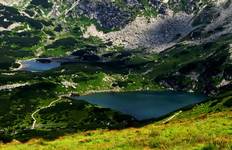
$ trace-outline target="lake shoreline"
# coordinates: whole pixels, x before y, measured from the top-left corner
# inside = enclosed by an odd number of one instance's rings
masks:
[[[61,62],[54,60],[50,58],[32,58],[33,59],[23,60],[16,60],[18,61],[14,62],[20,66],[17,68],[13,68],[13,71],[24,71],[37,72],[41,72],[49,70],[60,67],[61,66]],[[48,62],[43,61],[46,59],[47,61]]]
[[[133,90],[125,91],[119,90],[115,91],[109,90],[104,90],[87,92],[83,94],[79,95],[72,94],[68,98],[72,100],[83,100],[91,104],[99,106],[104,108],[108,108],[133,117],[138,121],[142,123],[153,121],[162,120],[160,119],[165,118],[178,111],[190,109],[196,105],[208,101],[209,97],[198,93],[192,93],[180,91],[167,90]],[[132,99],[135,101],[131,104]],[[187,101],[183,99],[189,99]],[[165,106],[169,106],[166,109]],[[141,117],[144,116],[145,118]]]
[[[79,95],[77,97],[89,95],[100,93],[116,93],[133,92],[162,92],[169,91],[174,92],[177,90],[171,89],[165,89],[167,88],[157,89],[145,90],[141,89],[129,90],[121,90],[119,87],[119,89],[101,90],[91,90],[87,92],[83,93],[77,93],[73,92],[69,94],[70,96],[66,97],[67,98],[73,100],[77,100],[77,98],[75,98],[72,96],[71,95]],[[135,120],[139,122],[139,123],[144,124],[150,123],[156,121],[160,121],[174,114],[179,111],[187,111],[191,109],[197,105],[205,103],[209,101],[212,97],[208,95],[205,96],[207,96],[206,100],[203,101],[198,103],[189,105],[176,110],[169,113],[165,115],[155,118],[143,120]],[[183,91],[181,90],[176,92],[184,92],[192,94],[204,94],[199,92],[195,92]],[[120,113],[122,113],[121,111]]]
[[[95,94],[100,93],[119,93],[134,92],[169,92],[167,91],[174,92],[183,92],[191,94],[200,94],[205,95],[209,97],[209,95],[202,93],[198,92],[194,92],[179,90],[169,89],[165,88],[155,89],[151,89],[147,90],[141,89],[127,90],[123,90],[119,88],[117,89],[101,90],[90,90],[86,92],[82,93],[72,92],[68,95],[76,95],[77,97],[79,96],[83,96]]]

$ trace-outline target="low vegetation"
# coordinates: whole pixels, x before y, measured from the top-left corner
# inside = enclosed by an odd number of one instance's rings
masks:
[[[94,130],[70,135],[64,136],[56,140],[52,141],[41,139],[33,139],[26,143],[21,144],[15,141],[5,145],[0,145],[0,148],[4,150],[13,149],[84,149],[144,149],[142,148],[151,149],[184,149],[188,146],[188,149],[223,149],[227,150],[232,148],[232,140],[231,135],[232,131],[231,127],[232,125],[231,118],[232,116],[231,111],[231,107],[222,107],[227,103],[232,100],[228,93],[218,97],[217,99],[194,107],[192,110],[184,112],[167,123],[163,124],[163,120],[139,127],[136,127],[119,130]]]
[[[71,12],[69,17],[62,16],[49,18],[48,14],[52,7],[52,1],[42,0],[32,0],[24,10],[28,15],[20,12],[17,8],[0,5],[0,26],[7,30],[0,31],[0,87],[7,87],[14,84],[23,85],[13,88],[0,90],[0,149],[7,150],[21,149],[25,150],[30,149],[127,149],[199,149],[207,150],[232,149],[232,107],[232,90],[231,81],[232,77],[231,48],[232,37],[230,33],[212,42],[193,46],[184,42],[191,39],[195,32],[188,35],[178,44],[160,54],[148,53],[142,48],[126,50],[121,45],[115,46],[109,41],[103,41],[96,37],[84,38],[83,34],[91,24],[95,24],[100,31],[109,32],[120,28],[103,29],[96,19],[91,19],[83,15],[75,18],[75,11]],[[70,95],[81,95],[95,92],[112,91],[171,90],[203,93],[209,96],[208,101],[193,107],[183,108],[183,112],[167,122],[169,115],[149,122],[139,122],[132,117],[109,109],[90,104],[84,101],[78,101],[70,99]],[[201,2],[197,1],[192,2],[200,5],[197,9],[192,9],[187,0],[181,0],[178,4],[171,0],[166,4],[155,8],[154,1],[146,0],[138,0],[141,5],[132,6],[126,5],[124,0],[115,0],[112,5],[120,7],[120,11],[127,12],[132,19],[139,15],[149,18],[164,12],[162,8],[168,6],[176,12],[183,10],[189,13],[193,13],[211,1],[205,0]],[[63,62],[60,67],[42,72],[30,72],[13,70],[19,67],[17,60],[38,58],[55,57],[60,59],[73,57],[73,62]],[[36,126],[32,130],[33,119],[32,115],[35,111]],[[19,25],[11,30],[6,29],[14,23]],[[66,9],[66,4],[58,9]],[[195,24],[203,24],[201,20]]]

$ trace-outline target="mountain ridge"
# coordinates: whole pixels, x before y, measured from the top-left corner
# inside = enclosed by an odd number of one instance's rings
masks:
[[[203,0],[166,0],[162,1],[156,0],[56,0],[24,0],[20,1],[0,1],[0,117],[0,141],[7,144],[0,144],[0,149],[14,149],[21,148],[50,149],[56,147],[63,149],[92,148],[100,143],[100,149],[127,149],[131,147],[135,149],[182,149],[187,146],[191,149],[230,149],[232,145],[230,134],[232,75],[232,5],[230,0]],[[204,94],[208,96],[208,100],[198,105],[181,108],[182,112],[166,123],[168,115],[154,121],[142,123],[132,117],[113,110],[96,106],[83,101],[75,101],[69,97],[101,91],[142,91],[140,90],[157,91],[170,90]],[[22,70],[22,63],[30,61],[48,64],[54,61],[60,65],[56,68],[40,72]],[[115,143],[117,138],[109,134],[114,133],[120,138],[120,143]],[[200,128],[206,131],[202,139]],[[14,145],[14,140],[27,143],[23,144],[17,142]],[[141,141],[136,140],[136,136],[141,136]],[[192,126],[191,124],[197,125],[199,129]],[[219,126],[218,130],[212,126]],[[36,124],[31,127],[36,119]],[[169,115],[175,115],[175,111]],[[125,135],[129,135],[128,139]]]

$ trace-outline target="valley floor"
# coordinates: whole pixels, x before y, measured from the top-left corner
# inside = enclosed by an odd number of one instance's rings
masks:
[[[133,149],[161,149],[165,150],[176,149],[180,150],[203,149],[223,149],[228,150],[232,149],[232,113],[231,109],[221,112],[208,113],[203,113],[196,115],[192,116],[193,111],[188,111],[183,113],[169,122],[165,124],[161,121],[152,124],[137,128],[131,128],[120,130],[98,130],[79,133],[72,135],[61,137],[54,141],[46,141],[42,139],[33,139],[28,142],[23,144],[16,141],[5,145],[0,145],[0,150],[45,150],[62,149],[69,150],[94,149],[102,150],[109,149],[126,149],[124,150]]]

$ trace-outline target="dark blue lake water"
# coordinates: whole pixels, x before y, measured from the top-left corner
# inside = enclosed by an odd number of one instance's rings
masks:
[[[195,104],[204,101],[207,97],[203,95],[197,94],[188,93],[180,92],[167,91],[159,92],[147,92],[141,91],[143,92],[133,92],[111,93],[99,93],[93,94],[77,97],[77,99],[82,100],[84,100],[90,103],[98,105],[105,108],[110,108],[114,110],[122,112],[122,113],[130,115],[135,117],[136,119],[141,120],[151,119],[159,117],[189,105]]]

